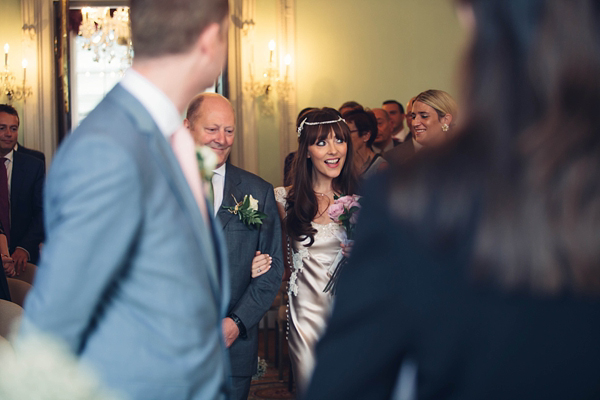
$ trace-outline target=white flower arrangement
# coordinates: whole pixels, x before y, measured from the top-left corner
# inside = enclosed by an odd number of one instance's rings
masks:
[[[7,400],[21,400],[25,399],[48,400],[124,400],[120,396],[104,388],[91,370],[82,365],[63,343],[46,335],[38,334],[30,334],[26,338],[20,339],[15,348],[7,344],[0,347],[0,399]]]

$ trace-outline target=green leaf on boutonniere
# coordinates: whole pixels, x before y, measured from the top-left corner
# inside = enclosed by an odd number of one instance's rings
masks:
[[[221,206],[233,214],[238,215],[239,219],[247,226],[251,228],[257,228],[267,216],[265,213],[258,211],[258,200],[254,199],[252,195],[245,195],[242,201],[238,202],[236,198],[232,195],[233,198],[236,203],[235,206]]]

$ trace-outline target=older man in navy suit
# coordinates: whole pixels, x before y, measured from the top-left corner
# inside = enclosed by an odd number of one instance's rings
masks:
[[[19,117],[16,109],[6,104],[0,104],[0,156],[2,160],[0,170],[4,175],[0,176],[0,219],[7,238],[16,273],[20,273],[28,262],[38,263],[39,247],[44,238],[43,219],[43,203],[42,196],[45,173],[45,165],[37,158],[25,153],[14,151],[18,137]]]
[[[252,375],[256,372],[258,355],[258,323],[271,305],[281,284],[283,274],[281,228],[272,185],[257,176],[226,162],[235,138],[235,120],[233,108],[228,100],[219,94],[205,93],[197,96],[190,104],[184,124],[190,129],[197,143],[211,147],[217,154],[217,166],[212,177],[214,212],[223,229],[227,244],[230,269],[231,297],[226,318],[222,321],[226,344],[229,348],[231,364],[232,400],[245,400],[248,396]],[[251,196],[256,202],[257,211],[266,215],[261,224],[247,224],[231,211],[246,196]]]
[[[79,357],[96,371],[103,382],[133,400],[172,399],[220,400],[228,397],[227,377],[229,373],[226,349],[221,327],[229,299],[229,282],[224,241],[203,194],[193,138],[182,124],[181,116],[193,96],[211,85],[221,72],[227,54],[228,0],[130,0],[131,28],[135,55],[132,67],[115,87],[62,144],[49,171],[45,195],[47,238],[33,289],[27,298],[20,339],[39,331],[58,337]]]

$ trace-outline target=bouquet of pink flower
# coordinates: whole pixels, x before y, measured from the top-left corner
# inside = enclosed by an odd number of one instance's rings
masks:
[[[356,195],[345,195],[335,199],[333,204],[329,207],[328,212],[331,219],[344,227],[344,235],[339,239],[346,245],[353,242],[355,228],[361,206],[360,203],[360,196]],[[335,286],[341,270],[347,262],[347,258],[343,256],[341,250],[338,256],[332,265],[333,266],[330,280],[323,291],[326,292],[331,291],[331,295],[335,294]]]

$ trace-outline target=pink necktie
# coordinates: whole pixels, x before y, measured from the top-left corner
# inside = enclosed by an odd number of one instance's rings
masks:
[[[188,184],[195,198],[204,219],[208,225],[209,218],[201,182],[198,164],[195,151],[195,143],[189,131],[182,125],[171,137],[171,145],[175,155],[181,167]]]

